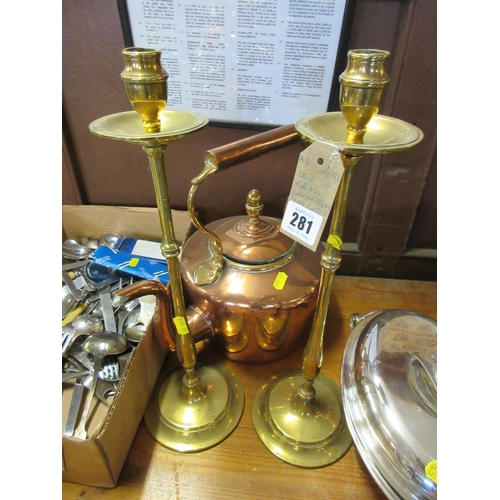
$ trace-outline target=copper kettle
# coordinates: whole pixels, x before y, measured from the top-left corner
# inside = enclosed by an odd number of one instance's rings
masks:
[[[316,304],[321,271],[320,250],[313,252],[280,232],[280,219],[263,216],[263,200],[257,189],[249,192],[246,203],[247,216],[228,217],[204,226],[198,219],[194,204],[195,193],[204,179],[218,171],[246,161],[299,140],[295,127],[290,125],[259,134],[206,152],[203,171],[193,180],[188,199],[188,209],[194,226],[198,229],[184,243],[179,257],[184,291],[190,303],[186,309],[186,319],[194,341],[207,340],[214,349],[230,359],[243,362],[258,363],[277,360],[290,354],[309,333]],[[154,320],[155,332],[161,342],[175,351],[175,332],[169,287],[155,281],[146,280],[122,289],[116,295],[129,299],[149,294],[157,296],[157,308]]]

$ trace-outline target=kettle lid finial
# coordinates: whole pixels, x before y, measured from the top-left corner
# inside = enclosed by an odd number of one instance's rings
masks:
[[[257,189],[252,189],[249,193],[247,197],[246,208],[247,213],[250,218],[252,223],[254,224],[258,223],[258,219],[262,212],[264,207],[262,197],[260,193]]]

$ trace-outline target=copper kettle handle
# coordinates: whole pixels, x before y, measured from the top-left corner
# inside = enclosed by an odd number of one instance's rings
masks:
[[[194,278],[198,285],[204,285],[214,283],[219,277],[222,271],[223,263],[223,254],[222,243],[216,235],[204,227],[197,217],[194,205],[195,194],[200,184],[208,177],[216,172],[248,161],[267,153],[300,141],[300,137],[294,124],[280,127],[209,150],[204,154],[204,166],[202,172],[191,181],[191,188],[188,196],[187,207],[193,223],[197,228],[211,238],[211,248],[212,258],[203,264],[196,270]]]

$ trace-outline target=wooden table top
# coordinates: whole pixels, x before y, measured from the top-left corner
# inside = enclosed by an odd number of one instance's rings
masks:
[[[214,448],[198,453],[184,454],[168,450],[153,439],[142,421],[139,427],[116,487],[108,489],[62,482],[62,499],[100,498],[119,499],[253,499],[278,499],[288,500],[310,498],[317,500],[325,499],[386,499],[385,495],[372,478],[353,444],[344,457],[334,464],[318,469],[305,469],[293,466],[279,460],[263,445],[254,429],[252,421],[252,404],[254,396],[261,383],[273,375],[292,368],[301,368],[302,347],[290,357],[272,363],[256,365],[237,363],[224,359],[207,349],[202,349],[198,358],[199,363],[215,361],[229,367],[242,383],[245,395],[245,409],[239,425],[227,439]],[[437,283],[369,278],[335,276],[324,336],[324,358],[321,373],[340,385],[340,371],[344,347],[350,332],[349,319],[352,313],[364,313],[382,309],[411,309],[437,319]],[[175,361],[175,355],[168,355],[164,370]]]

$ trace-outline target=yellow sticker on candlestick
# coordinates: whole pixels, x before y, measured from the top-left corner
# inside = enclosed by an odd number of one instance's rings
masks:
[[[278,290],[282,290],[283,289],[285,284],[288,277],[287,273],[282,272],[278,272],[278,274],[273,284],[273,287]]]
[[[337,235],[330,235],[327,240],[328,243],[338,250],[340,250],[342,243],[342,242],[341,238]]]
[[[433,482],[437,484],[437,459],[433,460],[426,465],[425,469],[425,473],[428,478],[430,478]]]
[[[173,320],[174,324],[179,335],[185,335],[189,333],[189,331],[185,318],[181,316],[177,316],[173,318]]]
[[[131,258],[130,262],[129,263],[129,267],[136,267],[139,262],[139,259],[137,258]]]

